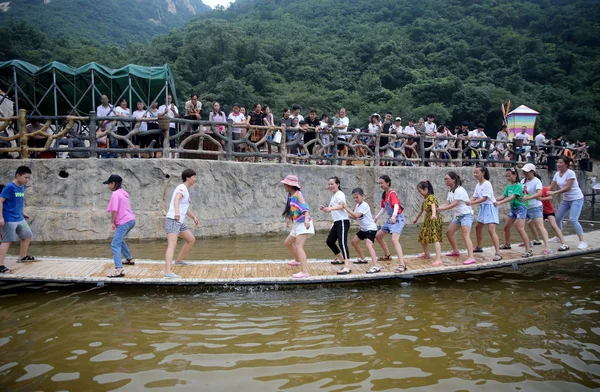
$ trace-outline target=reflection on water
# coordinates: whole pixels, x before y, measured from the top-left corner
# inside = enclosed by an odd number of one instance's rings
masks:
[[[108,390],[137,391],[148,387],[161,390],[329,391],[410,389],[416,391],[586,391],[600,388],[600,258],[586,257],[523,267],[517,272],[507,269],[416,280],[409,284],[392,283],[317,287],[279,290],[247,288],[213,291],[159,287],[91,287],[31,284],[18,287],[12,284],[0,285],[0,390]]]

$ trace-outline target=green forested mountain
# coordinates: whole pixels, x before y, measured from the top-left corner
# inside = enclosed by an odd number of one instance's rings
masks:
[[[0,32],[13,37],[13,44],[0,43],[0,57],[15,56],[40,62],[36,54],[46,50],[43,63],[53,59],[77,65],[94,60],[116,67],[130,62],[151,65],[169,62],[175,71],[180,96],[196,91],[204,102],[221,101],[228,110],[235,101],[247,105],[257,102],[271,106],[277,115],[283,107],[298,103],[305,107],[327,112],[345,105],[353,125],[365,127],[369,113],[390,111],[405,118],[435,113],[439,123],[455,124],[464,120],[486,123],[492,135],[501,123],[500,104],[510,98],[514,107],[524,104],[542,112],[536,126],[549,130],[550,135],[567,134],[572,138],[585,138],[600,144],[600,3],[593,0],[486,0],[479,2],[458,0],[237,0],[229,9],[212,11],[196,17],[183,28],[155,38],[148,44],[130,44],[126,47],[105,46],[75,41],[47,42],[47,47],[28,40],[30,26],[17,26]]]
[[[109,0],[95,1],[73,0],[19,0],[15,1],[0,2],[0,26],[19,21],[26,21],[36,26],[51,37],[85,38],[103,43],[127,44],[128,42],[149,39],[159,34],[164,34],[174,27],[181,27],[195,15],[207,12],[211,9],[200,0]]]

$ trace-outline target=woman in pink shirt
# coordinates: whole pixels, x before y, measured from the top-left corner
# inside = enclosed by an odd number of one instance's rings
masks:
[[[111,230],[115,232],[114,237],[111,243],[111,248],[115,265],[115,271],[107,277],[114,278],[120,278],[126,276],[122,264],[134,265],[135,263],[124,238],[136,224],[135,217],[130,206],[129,195],[122,187],[122,178],[117,175],[110,175],[109,179],[102,184],[107,184],[112,193],[111,198],[108,206],[107,211],[112,213],[111,220]],[[122,263],[121,254],[125,256],[127,262]]]

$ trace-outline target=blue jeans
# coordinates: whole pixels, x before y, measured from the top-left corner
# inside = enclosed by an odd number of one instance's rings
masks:
[[[560,204],[556,213],[556,220],[559,227],[562,231],[562,220],[570,210],[569,218],[569,222],[575,230],[578,236],[583,236],[584,233],[582,227],[578,221],[580,215],[584,204],[584,198],[571,201],[567,201],[563,200]]]
[[[116,227],[114,237],[111,243],[111,249],[113,253],[113,257],[115,268],[123,268],[121,253],[127,260],[132,258],[129,248],[124,240],[124,237],[128,234],[135,225],[136,221],[132,220]]]

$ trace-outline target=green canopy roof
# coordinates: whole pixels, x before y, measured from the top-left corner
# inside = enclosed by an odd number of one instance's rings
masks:
[[[17,109],[27,109],[30,115],[65,115],[74,108],[81,114],[96,110],[96,106],[100,104],[100,96],[105,93],[113,104],[122,97],[128,100],[130,108],[135,107],[135,103],[141,100],[147,106],[155,100],[162,104],[167,91],[172,95],[177,105],[177,99],[173,73],[168,65],[148,67],[131,64],[118,69],[112,69],[97,63],[89,63],[76,68],[55,61],[40,67],[21,60],[0,62],[0,87],[8,97],[17,103]]]

